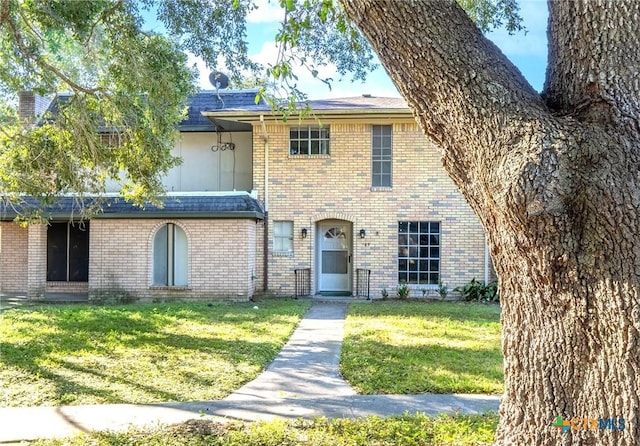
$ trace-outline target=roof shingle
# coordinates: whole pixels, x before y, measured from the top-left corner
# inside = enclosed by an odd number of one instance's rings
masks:
[[[75,215],[80,215],[81,208],[96,205],[101,210],[92,217],[96,219],[109,218],[232,218],[249,218],[264,219],[264,211],[260,203],[254,198],[247,194],[236,194],[232,195],[174,195],[161,198],[164,206],[147,205],[143,207],[138,207],[120,197],[87,198],[83,202],[79,202],[73,197],[63,197],[54,204],[44,207],[42,214],[46,219],[68,219]],[[13,220],[17,215],[41,208],[40,204],[35,198],[27,197],[22,203],[12,206],[4,204],[0,208],[0,220]]]

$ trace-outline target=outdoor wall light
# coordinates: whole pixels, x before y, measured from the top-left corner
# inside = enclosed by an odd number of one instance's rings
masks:
[[[308,232],[307,228],[302,228],[301,233],[302,238],[305,239],[307,236]]]
[[[361,229],[359,232],[360,238],[363,239],[366,237],[366,233],[365,229]]]

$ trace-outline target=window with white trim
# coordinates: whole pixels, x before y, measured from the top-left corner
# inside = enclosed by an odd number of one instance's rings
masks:
[[[371,185],[375,188],[388,188],[392,187],[392,125],[372,125],[372,164]]]
[[[274,239],[273,252],[278,253],[289,254],[293,252],[293,221],[274,221]]]
[[[398,226],[398,283],[425,285],[437,285],[440,280],[441,236],[441,227],[440,222],[418,221],[399,221]]]
[[[187,237],[183,229],[177,225],[172,223],[167,223],[158,229],[154,237],[153,246],[153,286],[159,286],[178,287],[187,286],[188,282],[188,244]]]
[[[329,155],[329,127],[325,126],[321,127],[317,126],[302,126],[300,127],[291,127],[289,142],[290,155]]]

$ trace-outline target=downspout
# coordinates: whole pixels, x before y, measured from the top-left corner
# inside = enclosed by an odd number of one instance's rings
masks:
[[[264,153],[264,227],[263,250],[263,289],[265,293],[268,291],[268,242],[269,220],[269,146],[268,135],[264,119],[264,115],[260,114],[260,119],[263,135],[262,134]]]
[[[485,285],[489,283],[489,251],[487,237],[485,232],[484,243],[484,281]]]

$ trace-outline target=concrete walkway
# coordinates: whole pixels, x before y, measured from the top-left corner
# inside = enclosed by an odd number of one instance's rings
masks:
[[[149,426],[176,423],[205,415],[217,418],[249,420],[266,420],[276,418],[308,418],[322,416],[330,418],[367,416],[371,415],[388,416],[405,413],[421,412],[432,415],[443,413],[478,413],[498,409],[499,397],[486,395],[440,395],[432,394],[410,395],[359,395],[339,376],[338,367],[347,304],[317,303],[309,310],[288,342],[264,373],[222,401],[164,403],[141,405],[125,404],[82,406],[0,408],[0,444],[34,439],[67,436],[79,431],[127,429],[132,426]]]

